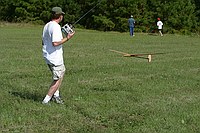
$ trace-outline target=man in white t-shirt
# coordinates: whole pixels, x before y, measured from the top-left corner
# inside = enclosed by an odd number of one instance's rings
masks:
[[[60,97],[59,90],[60,84],[61,86],[62,81],[65,71],[65,67],[63,59],[63,53],[62,44],[66,42],[73,36],[75,32],[69,34],[65,37],[63,39],[63,37],[60,25],[59,24],[63,19],[63,15],[65,14],[60,7],[53,7],[52,10],[52,20],[45,25],[43,29],[42,42],[43,46],[42,50],[43,52],[43,56],[48,66],[52,73],[52,76],[53,80],[51,84],[48,92],[42,102],[43,104],[47,104],[51,99],[55,100],[58,103],[63,104],[63,100]]]
[[[158,30],[161,36],[163,36],[162,31],[163,24],[161,20],[159,19],[161,18],[157,18],[158,21],[157,22]]]

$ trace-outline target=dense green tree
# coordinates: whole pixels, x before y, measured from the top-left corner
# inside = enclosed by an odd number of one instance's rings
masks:
[[[199,27],[200,23],[200,0],[98,0],[50,0],[52,1],[46,0],[0,0],[0,21],[17,22],[30,22],[34,23],[43,24],[50,20],[51,12],[51,8],[55,6],[61,6],[66,13],[64,19],[63,24],[68,23],[75,23],[81,17],[86,13],[86,15],[74,26],[80,26],[85,28],[101,30],[106,31],[112,30],[121,32],[128,31],[128,25],[127,21],[131,14],[136,21],[136,28],[135,28],[137,32],[150,32],[157,28],[156,25],[157,18],[160,17],[164,24],[164,31],[169,33],[182,32],[194,32],[200,29]],[[92,8],[98,4],[96,8],[87,13]]]
[[[198,28],[196,29],[200,31],[200,0],[194,0],[195,6],[196,7],[195,9],[197,20],[197,22]]]
[[[0,20],[5,21],[11,22],[12,21],[15,19],[15,13],[14,15],[15,11],[15,0],[0,0]]]

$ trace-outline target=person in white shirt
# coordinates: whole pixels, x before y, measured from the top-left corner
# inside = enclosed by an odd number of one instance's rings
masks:
[[[157,18],[158,21],[157,22],[158,30],[160,34],[160,36],[163,36],[162,32],[163,24],[161,20],[159,19],[161,18]]]
[[[43,49],[42,47],[43,55],[43,56],[49,68],[52,73],[52,76],[53,80],[49,88],[49,90],[42,102],[43,104],[47,104],[51,99],[55,100],[56,102],[62,104],[64,103],[62,99],[60,98],[59,89],[60,86],[62,82],[65,71],[65,67],[63,59],[63,49],[62,47],[63,43],[67,42],[73,36],[75,32],[71,33],[70,33],[65,37],[63,38],[61,27],[59,24],[63,19],[63,15],[65,14],[60,7],[53,7],[52,10],[52,17],[51,21],[46,24],[43,29],[42,39]]]

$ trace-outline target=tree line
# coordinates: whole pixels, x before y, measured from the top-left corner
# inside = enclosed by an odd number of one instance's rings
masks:
[[[100,0],[102,1],[94,0],[34,0],[0,0],[0,21],[29,23],[44,24],[50,20],[51,14],[51,8],[55,6],[60,6],[63,10],[66,13],[64,17],[63,24],[68,23],[73,23],[77,21],[80,17],[86,13],[91,9],[97,4],[99,5],[90,12],[74,26],[84,28],[105,31],[118,31],[123,32],[128,31],[128,25],[127,20],[132,14],[136,20],[135,29],[138,32],[154,32],[156,28],[156,23],[158,16],[163,21],[164,25],[164,32],[170,33],[174,33],[179,32],[183,33],[200,32],[200,0]]]

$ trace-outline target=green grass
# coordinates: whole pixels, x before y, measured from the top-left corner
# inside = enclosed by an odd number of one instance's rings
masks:
[[[51,74],[43,59],[42,54],[41,36],[42,30],[41,26],[1,24],[0,29],[0,58],[0,132],[53,133],[53,132],[66,133],[198,133],[200,130],[200,112],[200,72],[199,68],[200,52],[200,38],[193,36],[167,35],[161,37],[156,35],[138,34],[134,37],[130,37],[128,33],[106,32],[102,32],[76,29],[76,35],[68,42],[64,44],[64,58],[67,71],[61,89],[61,93],[66,105],[58,105],[52,102],[50,106],[45,106],[40,103],[46,94],[51,80]],[[153,55],[151,64],[146,59],[131,57],[124,57],[120,54],[109,51],[109,49],[130,53],[148,53],[157,52],[165,54]]]

